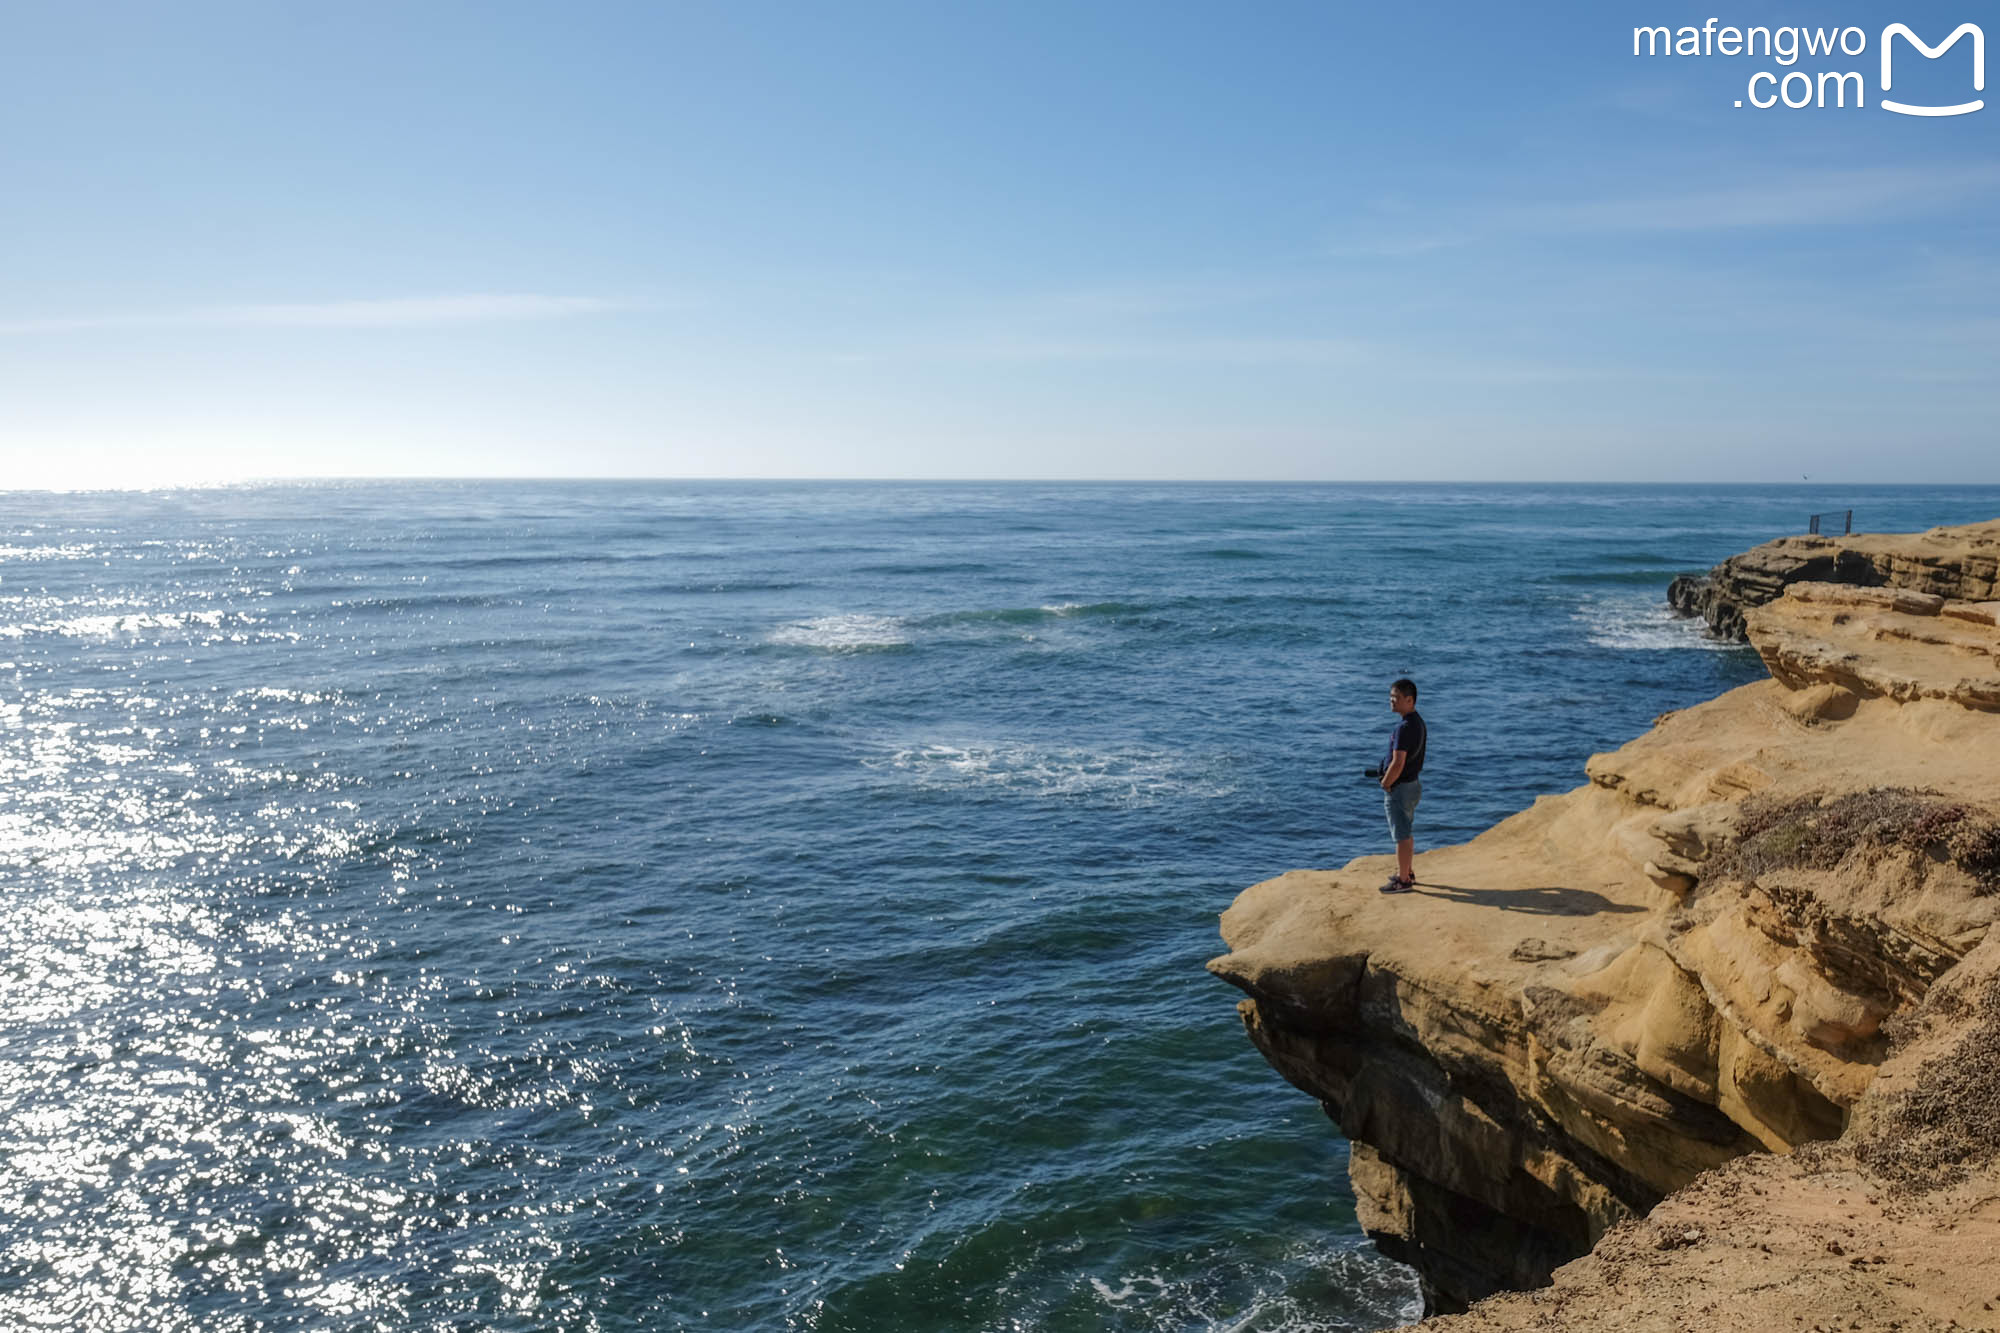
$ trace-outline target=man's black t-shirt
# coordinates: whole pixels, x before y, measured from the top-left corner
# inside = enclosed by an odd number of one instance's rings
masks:
[[[1382,765],[1385,771],[1393,764],[1395,752],[1402,749],[1406,755],[1405,764],[1392,786],[1399,786],[1417,780],[1423,767],[1427,738],[1427,727],[1419,713],[1414,710],[1400,718]]]

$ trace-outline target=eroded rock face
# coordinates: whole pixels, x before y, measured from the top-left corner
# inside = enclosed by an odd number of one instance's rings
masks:
[[[1669,1197],[1645,1219],[1622,1223],[1585,1256],[1558,1269],[1551,1287],[1483,1300],[1468,1313],[1424,1321],[1425,1333],[1749,1333],[1812,1328],[1890,1333],[2000,1327],[2000,934],[1993,934],[1952,969],[1905,1022],[1905,1039],[1852,1110],[1848,1134],[1788,1155],[1754,1154],[1737,1159]]]
[[[1365,857],[1338,871],[1296,871],[1245,890],[1221,919],[1228,952],[1208,967],[1246,993],[1239,1007],[1250,1037],[1289,1081],[1318,1099],[1352,1142],[1351,1175],[1363,1223],[1387,1252],[1418,1267],[1433,1311],[1457,1310],[1497,1290],[1530,1287],[1706,1173],[1738,1158],[1841,1137],[1891,1051],[1884,1024],[1913,1008],[1985,938],[2000,909],[1991,869],[1931,829],[1973,828],[2000,794],[2000,608],[1945,597],[1795,583],[1744,618],[1774,677],[1661,719],[1650,733],[1587,764],[1588,785],[1538,802],[1469,843],[1420,854],[1416,894],[1384,897],[1375,891],[1390,858]],[[1915,829],[1858,819],[1881,790],[1904,793],[1880,804]],[[1990,592],[1992,562],[1956,585]]]
[[[1842,537],[1804,536],[1781,538],[1724,561],[1705,576],[1691,575],[1674,580],[1666,594],[1670,605],[1684,616],[1700,616],[1716,636],[1740,642],[1748,641],[1747,611],[1774,600],[1793,584],[1807,582],[1900,589],[1950,600],[1977,603],[2000,599],[2000,520],[1982,524],[1937,528],[1921,534],[1856,534]]]
[[[1885,696],[1904,702],[1925,698],[1947,700],[1975,709],[2000,710],[2000,641],[1993,632],[2000,623],[2000,601],[1959,602],[1909,591],[1799,583],[1779,602],[1751,609],[1746,616],[1755,646],[1774,679],[1797,691],[1821,690],[1814,700],[1837,699],[1841,690],[1857,696]]]

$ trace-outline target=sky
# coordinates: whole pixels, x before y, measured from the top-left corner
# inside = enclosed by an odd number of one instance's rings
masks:
[[[2000,36],[1991,4],[1582,3],[1534,5],[1056,0],[772,3],[28,3],[0,0],[0,487],[153,485],[270,476],[538,476],[1999,482],[2000,104],[1957,116],[1900,116],[1879,106],[1881,31],[1899,21],[1933,45],[1969,20]],[[1633,55],[1633,27],[1703,25],[1856,29],[1860,55]],[[1969,41],[1930,59],[1895,48],[1893,98],[1935,106],[1975,99]],[[1866,106],[1759,107],[1788,72],[1860,73]]]

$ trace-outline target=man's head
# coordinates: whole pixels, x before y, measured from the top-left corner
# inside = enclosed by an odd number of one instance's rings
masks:
[[[1391,704],[1393,711],[1399,714],[1406,714],[1414,710],[1418,692],[1416,684],[1408,678],[1399,678],[1391,685]]]

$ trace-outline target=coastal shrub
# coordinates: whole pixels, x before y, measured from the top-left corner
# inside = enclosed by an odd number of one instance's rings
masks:
[[[1856,1147],[1858,1158],[1894,1183],[1920,1192],[1947,1187],[1963,1179],[1969,1170],[2000,1154],[2000,977],[1988,977],[1969,1004],[1955,995],[1945,1003],[1926,1004],[1914,1023],[1905,1023],[1906,1039],[1935,1023],[1963,1024],[1964,1032],[1945,1052],[1920,1066],[1913,1087],[1900,1095]]]
[[[1981,892],[2000,891],[2000,823],[1978,808],[1944,798],[1934,791],[1884,787],[1844,795],[1827,802],[1817,793],[1785,800],[1751,796],[1742,803],[1733,844],[1714,861],[1710,873],[1749,879],[1779,869],[1831,870],[1858,850],[1877,852],[1900,849],[1922,852],[1939,851],[1975,879]]]

